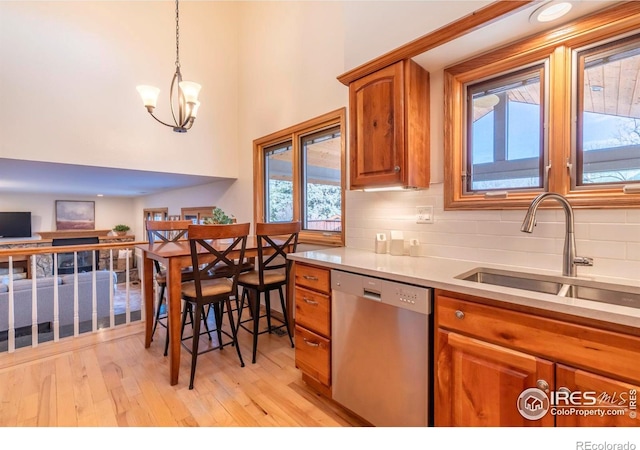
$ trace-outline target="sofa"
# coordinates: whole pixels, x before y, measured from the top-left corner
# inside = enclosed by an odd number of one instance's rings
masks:
[[[58,275],[56,284],[56,278],[52,276],[37,278],[36,294],[37,298],[37,324],[53,324],[54,314],[54,289],[58,289],[59,317],[60,327],[74,324],[74,274]],[[31,327],[32,323],[32,279],[13,279],[14,307],[14,328]],[[78,313],[80,322],[91,321],[92,317],[93,291],[93,272],[78,273]],[[96,276],[96,290],[98,318],[109,317],[110,302],[109,279],[113,279],[114,289],[117,280],[116,273],[104,270],[95,272]],[[0,278],[0,332],[8,331],[8,313],[9,291],[8,280]]]

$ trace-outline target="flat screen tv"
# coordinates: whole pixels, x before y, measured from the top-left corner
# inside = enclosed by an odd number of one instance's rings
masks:
[[[0,212],[0,238],[11,238],[30,237],[32,236],[31,221],[31,212]]]

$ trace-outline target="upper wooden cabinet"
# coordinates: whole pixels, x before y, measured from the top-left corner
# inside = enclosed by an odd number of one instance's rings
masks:
[[[349,85],[350,93],[350,189],[397,186],[421,188],[429,187],[430,171],[429,134],[429,74],[412,60],[408,59],[396,63],[356,80]]]

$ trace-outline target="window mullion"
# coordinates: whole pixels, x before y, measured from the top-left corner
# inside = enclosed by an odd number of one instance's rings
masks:
[[[551,167],[548,173],[548,191],[565,195],[570,191],[571,159],[571,134],[569,133],[571,121],[571,96],[566,94],[571,90],[571,60],[570,55],[565,46],[558,46],[550,56],[549,73],[549,99],[548,140],[549,158],[548,163]]]
[[[297,221],[303,221],[302,214],[302,193],[301,166],[302,162],[301,153],[301,137],[300,133],[293,133],[292,137],[293,159],[293,219]]]

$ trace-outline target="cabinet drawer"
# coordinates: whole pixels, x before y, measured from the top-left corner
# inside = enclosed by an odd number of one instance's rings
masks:
[[[313,266],[297,263],[295,269],[295,284],[298,286],[302,286],[314,290],[329,294],[330,292],[330,270]]]
[[[633,382],[640,382],[640,373],[637,368],[638,348],[640,348],[640,338],[586,326],[509,310],[455,298],[440,294],[436,300],[436,318],[438,327],[455,331],[514,349],[524,351],[560,362],[610,375]]]
[[[296,323],[317,333],[330,338],[330,297],[326,294],[319,293],[302,288],[296,286],[295,293],[295,317]]]
[[[296,367],[314,379],[326,386],[330,386],[330,341],[323,337],[297,325],[295,326],[295,357]]]

